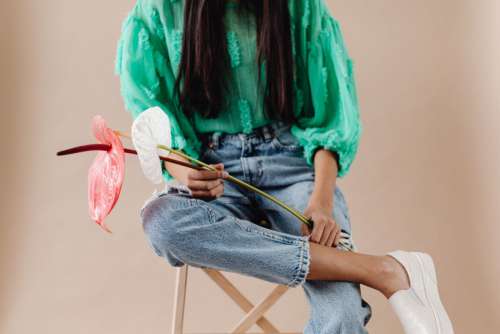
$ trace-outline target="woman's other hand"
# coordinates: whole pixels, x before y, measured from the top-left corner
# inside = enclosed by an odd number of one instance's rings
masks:
[[[200,170],[189,170],[185,175],[184,180],[181,181],[191,190],[193,197],[200,198],[217,198],[223,195],[224,189],[223,178],[228,174],[224,170],[224,165],[221,163],[210,166],[217,168],[216,171]]]
[[[305,209],[304,215],[312,219],[314,223],[312,231],[304,224],[302,226],[302,231],[303,235],[311,235],[310,239],[311,241],[325,246],[332,247],[337,246],[339,242],[341,229],[337,224],[332,216],[332,210],[328,208],[324,208],[319,206],[310,205]]]

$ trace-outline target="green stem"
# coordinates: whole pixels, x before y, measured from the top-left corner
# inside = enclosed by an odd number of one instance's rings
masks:
[[[259,189],[252,185],[238,179],[230,175],[226,179],[247,189],[255,192],[259,194],[269,200],[275,203],[283,208],[288,211],[297,218],[303,223],[307,225],[312,227],[309,219],[295,209],[287,205],[278,199]]]
[[[310,228],[314,227],[313,226],[313,222],[301,213],[295,209],[287,205],[278,199],[266,193],[252,185],[236,178],[228,174],[227,180],[244,188],[255,192],[268,199],[281,207],[289,212],[297,218],[303,223]],[[217,169],[203,162],[193,158],[187,155],[182,152],[163,145],[157,145],[158,148],[162,149],[175,154],[186,159],[190,162],[198,165],[207,170],[215,171]],[[351,243],[349,240],[349,236],[341,232],[341,240],[340,244],[344,249],[352,251]],[[131,136],[125,133],[119,131],[115,131],[116,134],[124,137],[131,138]]]
[[[289,212],[297,218],[303,223],[310,227],[312,227],[311,221],[301,213],[295,209],[287,205],[275,197],[270,195],[256,187],[250,184],[236,178],[230,175],[225,179],[244,188],[255,192],[269,200],[280,206]],[[158,145],[158,148],[162,149],[175,154],[201,166],[208,170],[213,171],[217,171],[214,167],[207,164],[203,162],[193,158],[187,155],[182,152],[168,147],[163,145]]]

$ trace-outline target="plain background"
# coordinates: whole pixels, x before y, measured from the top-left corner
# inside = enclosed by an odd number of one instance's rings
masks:
[[[138,210],[153,189],[142,177],[136,158],[128,158],[126,181],[121,199],[108,221],[114,235],[105,234],[88,220],[86,202],[86,173],[94,154],[57,158],[54,152],[69,146],[93,142],[90,130],[91,116],[101,113],[114,128],[128,130],[132,119],[124,110],[112,64],[122,21],[134,1],[3,0],[0,4],[1,39],[0,72],[2,161],[0,247],[0,332],[8,334],[40,333],[105,334],[167,333],[170,328],[175,271],[148,247],[140,225]],[[500,212],[498,200],[500,196],[500,62],[500,2],[496,0],[376,0],[333,0],[328,3],[342,25],[351,55],[355,61],[364,130],[359,153],[350,175],[339,183],[349,202],[355,239],[362,252],[381,254],[396,248],[431,252],[437,265],[441,292],[458,333],[500,333],[498,278],[500,274]],[[188,287],[187,331],[223,331],[231,328],[242,314],[201,272],[193,269]],[[308,309],[301,289],[294,289],[270,313],[270,318],[285,331],[300,330],[306,321]],[[384,298],[367,289],[364,294],[375,310],[369,328],[372,333],[402,333]],[[256,302],[270,290],[270,284],[231,274],[240,288]]]

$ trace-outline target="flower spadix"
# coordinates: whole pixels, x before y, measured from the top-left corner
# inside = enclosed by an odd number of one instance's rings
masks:
[[[125,157],[124,148],[120,139],[112,129],[108,128],[104,119],[102,116],[95,116],[92,121],[92,130],[95,137],[101,144],[106,144],[110,146],[109,150],[98,152],[88,172],[88,200],[90,217],[107,232],[111,232],[104,223],[104,219],[108,216],[114,207],[118,200],[121,192],[125,171]]]
[[[142,112],[135,120],[132,125],[131,135],[133,144],[137,152],[142,170],[147,179],[155,184],[159,184],[163,182],[161,162],[159,157],[160,151],[164,155],[168,155],[170,152],[158,148],[159,144],[167,147],[171,147],[171,124],[169,119],[165,112],[159,107],[153,107]]]

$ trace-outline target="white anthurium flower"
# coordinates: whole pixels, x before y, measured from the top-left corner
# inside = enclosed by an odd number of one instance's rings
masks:
[[[155,184],[159,184],[163,182],[161,161],[159,157],[161,151],[163,155],[169,155],[168,151],[161,150],[156,146],[161,145],[171,147],[171,126],[169,118],[163,110],[159,107],[153,107],[142,112],[134,121],[132,127],[132,138],[133,144],[137,152],[141,167],[143,172],[146,177]]]

